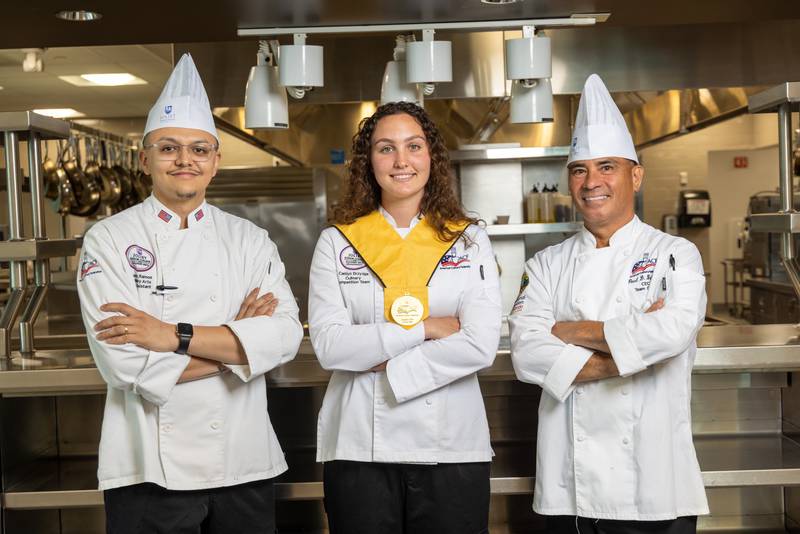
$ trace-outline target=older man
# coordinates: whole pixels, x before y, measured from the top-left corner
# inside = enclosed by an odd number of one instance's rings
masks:
[[[141,204],[96,223],[85,235],[78,281],[83,317],[94,359],[108,387],[99,456],[98,482],[104,493],[109,534],[145,533],[272,534],[275,529],[272,478],[288,468],[268,417],[264,373],[294,357],[302,336],[297,306],[284,276],[284,268],[275,246],[263,229],[205,203],[205,190],[219,167],[219,142],[205,90],[190,56],[182,56],[148,118],[141,163],[153,180],[153,195]]]
[[[634,194],[640,189],[644,173],[622,116],[599,77],[591,75],[582,93],[568,165],[569,188],[576,207],[583,216],[585,228],[570,239],[541,251],[527,262],[522,287],[510,319],[513,364],[519,380],[541,385],[534,511],[547,516],[549,532],[644,532],[683,533],[696,531],[696,516],[709,511],[692,439],[690,409],[690,379],[696,348],[696,336],[704,317],[706,301],[702,260],[695,246],[686,240],[668,235],[641,222],[634,213]]]

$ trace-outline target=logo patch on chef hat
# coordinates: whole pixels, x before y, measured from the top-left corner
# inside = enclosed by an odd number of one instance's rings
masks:
[[[159,118],[161,122],[173,121],[176,120],[175,110],[173,105],[165,105],[163,108],[163,112]]]
[[[137,272],[144,272],[150,270],[155,264],[155,257],[153,253],[138,245],[135,244],[128,247],[126,251],[126,257],[130,266]]]

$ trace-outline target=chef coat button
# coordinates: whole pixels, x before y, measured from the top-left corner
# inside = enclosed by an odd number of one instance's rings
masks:
[[[169,433],[172,429],[172,425],[168,424],[165,424],[161,426],[162,432],[167,433]]]
[[[213,421],[210,426],[214,430],[216,430],[220,428],[220,423],[216,421]]]
[[[622,388],[621,393],[623,396],[627,396],[629,393],[628,389],[623,389]]]
[[[385,403],[386,402],[382,399],[378,399],[377,402],[378,405],[384,405]]]
[[[433,404],[433,401],[430,399],[426,399],[425,401],[426,405],[430,405],[429,406]]]
[[[625,436],[622,440],[622,443],[626,445],[630,444],[629,443],[629,439],[626,437]]]
[[[170,295],[166,297],[166,300],[170,302],[174,301],[173,300],[173,296]]]
[[[580,395],[583,393],[583,389],[582,387],[578,387],[576,390],[576,392],[579,396]]]
[[[585,438],[583,435],[581,435],[577,437],[577,441],[582,442],[586,439]]]
[[[210,239],[210,234],[206,232],[203,233],[203,238],[207,240]]]
[[[582,299],[582,297],[578,296],[574,298],[576,304],[577,303],[581,303]]]
[[[210,299],[212,302],[216,302],[217,298],[216,295],[212,295],[211,294]]]
[[[616,302],[619,303],[621,303],[623,300],[622,296],[617,296],[616,298]]]

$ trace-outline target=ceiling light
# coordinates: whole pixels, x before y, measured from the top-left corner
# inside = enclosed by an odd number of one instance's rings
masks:
[[[398,35],[396,38],[396,44],[393,53],[393,61],[387,62],[382,82],[381,91],[380,104],[403,101],[416,103],[419,107],[423,105],[423,92],[417,84],[412,84],[407,81],[406,58],[406,43],[407,39],[413,40],[413,36]]]
[[[283,45],[279,47],[278,59],[279,69],[279,80],[281,85],[287,88],[287,92],[294,98],[303,98],[305,92],[314,88],[323,86],[323,46],[306,45],[306,34],[299,33],[294,35],[293,45]]]
[[[34,109],[33,111],[39,114],[56,118],[64,118],[81,117],[86,115],[71,108],[49,108],[47,109]]]
[[[129,73],[96,73],[94,74],[84,74],[80,75],[58,76],[61,80],[77,86],[113,86],[136,85],[143,85],[149,83],[140,78]]]
[[[553,118],[552,88],[550,79],[552,75],[551,43],[548,37],[536,36],[534,26],[523,26],[523,38],[505,40],[505,56],[506,78],[512,80],[511,103],[511,123],[521,123],[551,122]]]
[[[252,129],[288,129],[288,108],[287,93],[285,89],[279,85],[279,76],[278,67],[275,63],[275,56],[274,52],[278,41],[269,42],[261,41],[257,55],[257,65],[251,68],[246,87],[245,102],[245,128]]]
[[[452,82],[452,44],[448,41],[434,41],[434,29],[423,29],[423,41],[406,42],[406,70],[408,82],[423,84],[423,92],[427,97],[433,93],[435,82]]]
[[[81,10],[64,10],[55,14],[56,17],[63,20],[74,22],[87,22],[99,20],[104,16],[101,13],[97,12]]]
[[[553,121],[553,99],[551,82],[549,78],[544,78],[528,82],[514,80],[512,85],[510,109],[510,121],[515,124],[524,123],[544,123]]]
[[[481,0],[482,3],[493,5],[501,5],[517,3],[517,2],[521,0]]]

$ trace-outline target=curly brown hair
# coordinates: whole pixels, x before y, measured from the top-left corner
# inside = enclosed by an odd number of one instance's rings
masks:
[[[426,184],[420,206],[420,213],[424,215],[427,222],[434,228],[439,239],[443,241],[452,241],[461,233],[448,228],[448,223],[477,223],[478,219],[468,216],[457,198],[454,190],[448,151],[438,129],[424,109],[413,103],[405,102],[392,102],[380,106],[372,116],[362,119],[358,131],[353,138],[352,159],[349,165],[345,192],[341,200],[333,206],[331,222],[338,224],[351,224],[357,219],[379,208],[381,199],[381,190],[373,171],[370,158],[372,136],[379,121],[386,116],[405,113],[415,119],[420,125],[425,135],[431,160],[430,176]]]

